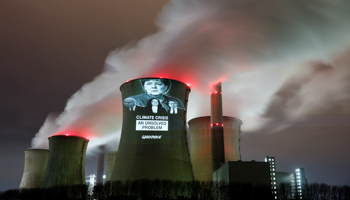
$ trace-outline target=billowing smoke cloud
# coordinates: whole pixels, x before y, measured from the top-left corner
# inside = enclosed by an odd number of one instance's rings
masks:
[[[59,113],[50,113],[47,117],[43,125],[35,136],[32,141],[32,148],[35,149],[49,149],[48,142],[48,140],[47,142],[49,136],[55,134],[59,127],[56,122],[56,120],[59,115]]]
[[[276,130],[290,126],[294,122],[303,120],[308,117],[312,116],[329,115],[327,116],[346,115],[350,115],[350,49],[335,57],[332,64],[326,64],[319,62],[313,62],[309,63],[308,68],[302,71],[303,73],[290,77],[279,89],[272,97],[270,102],[264,114],[265,118],[273,118],[277,115],[284,122],[276,126]],[[348,122],[343,123],[338,120],[338,125],[346,125]]]
[[[282,92],[291,80],[300,79],[306,81],[306,85],[299,85],[298,93],[289,100],[285,109],[287,118],[304,115],[330,101],[337,104],[347,98],[324,95],[324,91],[333,94],[343,93],[345,88],[344,83],[350,79],[342,76],[349,73],[348,61],[343,67],[334,66],[334,56],[348,47],[350,43],[350,27],[347,23],[350,19],[350,2],[345,1],[285,0],[278,1],[272,0],[248,0],[241,1],[223,0],[219,1],[205,0],[174,0],[162,10],[157,21],[159,32],[143,39],[134,46],[129,46],[111,52],[107,58],[104,72],[86,85],[69,99],[65,110],[58,119],[59,128],[57,134],[69,133],[94,138],[93,142],[114,134],[117,141],[120,133],[122,115],[121,111],[122,105],[119,86],[129,79],[154,76],[174,79],[191,84],[192,90],[189,102],[188,119],[209,113],[209,86],[215,82],[224,81],[224,114],[238,117],[244,120],[243,129],[255,128],[264,122],[260,116],[273,107],[269,102],[275,103],[278,93]],[[309,61],[316,61],[330,67],[329,72],[317,73]],[[328,84],[333,86],[321,87]],[[104,142],[94,142],[99,144]]]

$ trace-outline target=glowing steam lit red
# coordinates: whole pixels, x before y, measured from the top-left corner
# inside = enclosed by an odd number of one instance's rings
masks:
[[[61,133],[55,133],[54,135],[50,135],[50,137],[55,136],[61,135],[69,137],[72,136],[77,137],[81,137],[86,139],[89,140],[93,137],[90,136],[93,134],[76,134],[73,132],[65,132]]]

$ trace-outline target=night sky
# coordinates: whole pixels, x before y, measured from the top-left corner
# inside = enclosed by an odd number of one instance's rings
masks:
[[[167,0],[128,1],[63,0],[50,2],[18,0],[20,1],[0,1],[0,53],[0,90],[1,94],[0,113],[0,191],[17,188],[20,183],[24,166],[24,151],[31,147],[32,140],[50,113],[71,112],[72,108],[66,109],[67,100],[85,84],[92,81],[101,73],[119,73],[117,83],[123,83],[129,79],[163,74],[167,77],[192,83],[194,100],[204,93],[210,82],[223,80],[224,114],[243,119],[241,138],[241,155],[243,161],[263,161],[265,156],[275,156],[277,171],[292,172],[297,167],[303,167],[309,182],[326,183],[332,185],[350,185],[350,68],[350,38],[349,15],[332,15],[336,8],[350,9],[349,4],[328,6],[330,10],[322,10],[325,5],[314,6],[322,11],[324,19],[320,20],[317,14],[304,14],[311,11],[301,5],[288,5],[301,13],[288,16],[296,20],[292,27],[280,26],[285,18],[275,17],[286,13],[280,12],[267,12],[281,6],[268,3],[261,13],[253,13],[249,5],[238,4],[240,21],[226,19],[236,19],[237,15],[232,16],[223,14],[216,18],[216,10],[211,10],[194,0],[188,1],[188,8],[183,0],[171,7],[162,8]],[[130,56],[126,50],[125,57],[135,62],[119,62],[131,64],[125,69],[113,66],[118,62],[104,63],[107,57],[114,57],[110,52],[122,48],[135,48],[140,50]],[[187,119],[209,114],[209,94],[202,104],[206,109],[197,108]],[[96,172],[95,156],[87,156],[86,176]],[[107,102],[116,98],[116,106],[121,106],[119,94],[112,97],[101,93],[102,103]],[[206,12],[208,17],[207,21],[179,26],[185,22],[199,18]],[[288,65],[282,73],[272,67],[263,67],[256,70],[257,63],[266,66]],[[167,73],[186,70],[190,62],[193,66],[185,76],[171,75]],[[309,31],[316,32],[311,36],[314,46],[304,43],[309,37],[298,37]],[[220,63],[230,61],[231,58],[237,60],[234,67],[221,67]],[[142,58],[153,54],[158,56],[155,62]],[[311,18],[306,24],[311,26],[307,29],[300,23],[307,18]],[[233,24],[239,31],[228,28],[224,23]],[[116,126],[120,125],[120,116],[109,120],[114,119]],[[169,28],[166,22],[173,22],[175,29]],[[79,96],[70,105],[77,107]],[[88,119],[83,113],[78,119],[82,121]],[[202,64],[215,64],[216,68],[211,68]],[[137,42],[146,37],[150,38],[141,44]],[[112,85],[118,93],[120,84]],[[249,35],[243,33],[254,31],[262,31]],[[303,33],[299,33],[295,27],[303,28]],[[261,125],[251,125],[260,119]],[[160,28],[161,34],[152,37]],[[137,68],[144,63],[148,68]],[[254,113],[254,121],[250,117],[250,112]],[[68,123],[62,129],[73,126]],[[189,111],[192,104],[190,93]],[[201,48],[206,50],[196,54]],[[288,67],[294,64],[298,66],[294,68]],[[205,82],[211,75],[215,77]],[[173,17],[176,12],[180,17]],[[238,86],[243,89],[235,91]],[[157,48],[165,44],[165,48]]]

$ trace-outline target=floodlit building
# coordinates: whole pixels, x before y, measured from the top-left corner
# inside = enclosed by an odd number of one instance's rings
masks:
[[[305,171],[304,168],[296,168],[295,171],[295,176],[296,192],[296,196],[300,199],[304,199],[302,198],[306,195],[305,186],[307,184],[307,180],[305,175]]]
[[[305,186],[306,183],[307,185],[307,181],[304,168],[296,168],[294,172],[290,173],[291,172],[281,172],[276,170],[276,162],[275,157],[271,157],[267,156],[265,158],[265,162],[268,162],[270,167],[271,181],[271,188],[273,189],[273,193],[276,200],[280,196],[288,196],[293,199],[303,199],[304,196],[306,191],[304,190]]]
[[[121,135],[118,152],[115,159],[115,163],[110,180],[115,181],[146,179],[152,180],[157,179],[161,179],[184,181],[190,181],[194,180],[188,147],[186,125],[187,104],[190,88],[185,84],[175,80],[160,78],[143,78],[129,81],[120,86],[120,90],[122,94],[123,106],[123,119]]]

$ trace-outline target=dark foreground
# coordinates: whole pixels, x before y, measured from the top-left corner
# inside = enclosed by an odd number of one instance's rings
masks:
[[[108,182],[104,185],[99,185],[94,187],[94,193],[91,195],[88,194],[88,187],[85,185],[63,186],[59,186],[48,188],[27,189],[17,190],[9,190],[0,194],[0,200],[81,200],[88,200],[92,199],[105,200],[193,200],[214,200],[218,199],[227,200],[271,200],[275,199],[274,191],[271,190],[270,186],[233,183],[225,184],[226,183],[200,182],[196,181],[190,182],[186,182],[162,180],[137,180],[139,181],[113,182]],[[281,184],[276,191],[278,199],[283,200],[299,199],[308,200],[350,200],[350,186],[330,186],[323,184],[314,183],[305,186],[302,197],[295,195],[291,186],[286,184]]]

